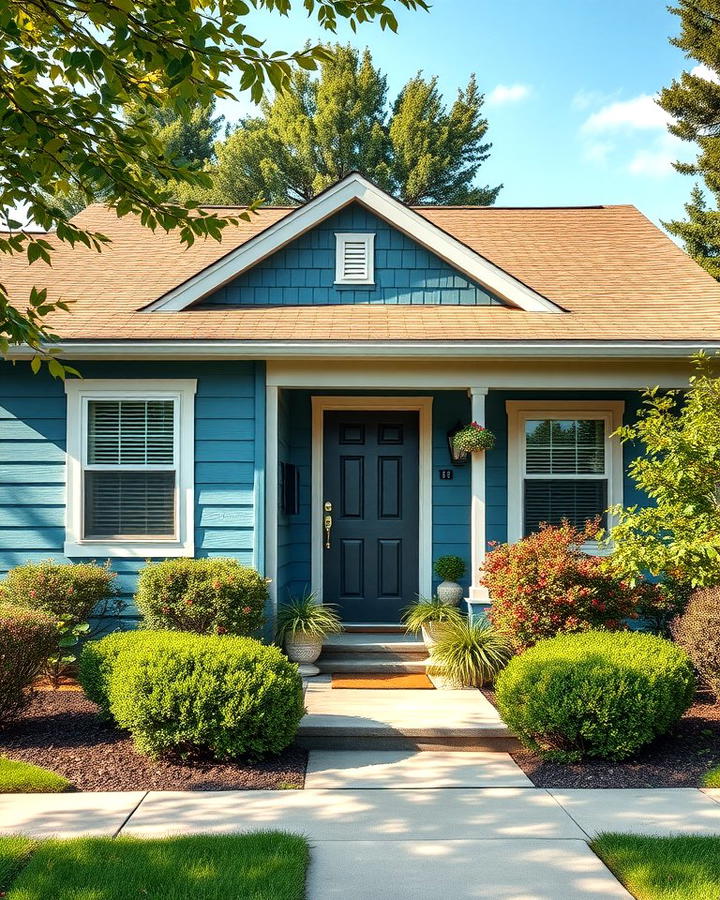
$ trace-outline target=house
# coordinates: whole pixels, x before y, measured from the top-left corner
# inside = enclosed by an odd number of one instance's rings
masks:
[[[51,320],[62,353],[84,376],[63,382],[31,373],[22,350],[0,366],[0,572],[29,559],[112,560],[122,591],[131,596],[138,570],[149,557],[228,555],[255,566],[271,579],[272,604],[309,589],[338,604],[347,623],[395,623],[406,604],[433,591],[432,561],[442,553],[457,553],[469,561],[468,597],[487,600],[478,579],[488,541],[515,541],[543,521],[585,521],[617,503],[642,503],[626,473],[634,450],[611,437],[618,426],[636,417],[644,386],[686,386],[691,352],[720,347],[720,286],[633,207],[533,208],[406,207],[354,173],[299,208],[266,208],[224,232],[223,242],[206,241],[184,250],[175,234],[151,233],[134,220],[93,205],[78,216],[78,223],[113,239],[102,253],[59,246],[50,268],[5,258],[1,278],[16,299],[36,284],[75,304]],[[497,435],[496,449],[468,460],[453,459],[449,442],[454,430],[474,419]]]

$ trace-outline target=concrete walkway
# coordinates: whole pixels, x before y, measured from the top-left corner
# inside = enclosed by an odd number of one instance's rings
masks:
[[[313,847],[308,889],[308,900],[421,900],[483,898],[498,900],[594,900],[630,897],[588,847],[588,840],[601,831],[611,830],[647,834],[720,834],[720,790],[545,790],[532,787],[507,753],[427,753],[388,751],[373,753],[323,751],[311,753],[305,791],[148,792],[27,795],[0,795],[0,832],[64,837],[82,834],[150,836],[193,833],[219,833],[274,828],[306,834]]]

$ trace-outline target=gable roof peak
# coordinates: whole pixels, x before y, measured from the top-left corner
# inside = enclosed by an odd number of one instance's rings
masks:
[[[505,301],[508,305],[532,312],[560,313],[564,310],[416,211],[390,195],[358,172],[351,172],[339,181],[325,189],[303,205],[289,211],[286,215],[181,284],[147,307],[147,311],[179,311],[185,309],[238,276],[349,204],[357,202],[444,260],[449,264]]]

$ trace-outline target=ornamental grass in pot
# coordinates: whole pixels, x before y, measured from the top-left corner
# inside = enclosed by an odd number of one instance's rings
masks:
[[[403,621],[408,632],[412,634],[422,633],[423,640],[427,649],[431,654],[437,641],[449,624],[455,623],[462,620],[462,615],[456,607],[448,605],[435,597],[431,599],[419,598],[416,602],[403,611]]]
[[[293,598],[279,608],[277,619],[277,637],[284,647],[289,659],[293,662],[300,664],[301,674],[308,675],[317,674],[319,670],[314,664],[322,651],[323,642],[327,635],[342,632],[342,625],[335,605],[318,603],[315,594],[309,594],[299,598]]]
[[[506,635],[484,619],[472,623],[462,615],[458,620],[448,623],[434,646],[428,673],[438,688],[460,688],[469,687],[480,688],[487,683],[492,682],[513,656],[512,644]]]

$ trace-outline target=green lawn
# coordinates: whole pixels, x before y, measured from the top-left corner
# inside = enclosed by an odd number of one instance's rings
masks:
[[[130,838],[85,838],[34,842],[14,837],[0,838],[0,891],[6,890],[5,900],[129,900],[236,900],[302,900],[305,896],[305,878],[309,857],[308,844],[303,837],[275,832],[258,832],[239,835],[207,836],[203,835],[149,840]],[[29,862],[21,867],[31,850]]]
[[[664,837],[649,837],[612,833],[601,835],[590,844],[592,848],[637,900],[718,900],[720,896],[720,837],[690,836]]]
[[[57,793],[66,791],[72,786],[66,779],[46,769],[27,763],[0,757],[0,793]]]
[[[702,781],[702,786],[710,788],[720,788],[720,766],[717,766],[705,774]]]

